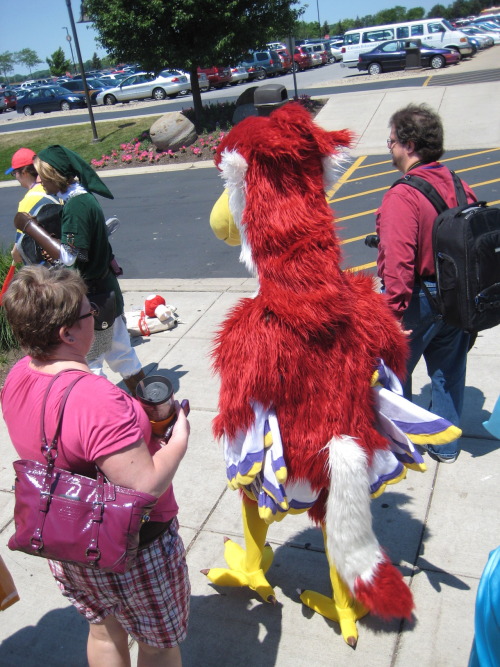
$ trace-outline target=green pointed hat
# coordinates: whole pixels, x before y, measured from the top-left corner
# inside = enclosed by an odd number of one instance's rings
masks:
[[[109,199],[113,199],[113,195],[91,166],[82,159],[78,154],[71,150],[59,145],[52,145],[38,153],[39,158],[50,165],[66,178],[72,178],[77,176],[82,186],[88,191],[102,196]]]

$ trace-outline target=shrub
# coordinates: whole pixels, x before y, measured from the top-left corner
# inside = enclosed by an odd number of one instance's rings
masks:
[[[0,307],[0,353],[7,352],[13,349],[18,349],[18,344],[7,321],[4,309]],[[12,263],[12,258],[9,250],[6,250],[0,247],[0,286],[2,286]],[[4,360],[0,358],[0,364]]]

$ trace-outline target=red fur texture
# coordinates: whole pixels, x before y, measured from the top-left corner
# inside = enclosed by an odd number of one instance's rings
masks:
[[[325,198],[322,157],[333,154],[350,140],[350,132],[327,132],[313,122],[308,112],[298,105],[288,104],[267,118],[252,117],[234,127],[219,148],[217,164],[224,150],[236,150],[247,160],[246,187],[246,206],[243,213],[243,226],[258,273],[260,288],[257,297],[242,299],[227,317],[215,340],[213,365],[221,380],[218,415],[213,424],[215,437],[233,436],[241,429],[248,429],[254,418],[249,402],[257,401],[267,407],[273,406],[277,412],[290,480],[307,479],[314,489],[323,491],[310,514],[317,523],[323,521],[329,480],[327,443],[335,436],[350,435],[366,450],[369,461],[375,449],[386,449],[388,445],[374,427],[373,395],[369,383],[379,356],[401,377],[404,373],[407,345],[399,325],[390,312],[382,295],[375,293],[372,277],[341,271],[339,245],[335,231],[332,211]]]
[[[389,561],[385,560],[378,567],[371,583],[366,583],[357,578],[355,585],[355,595],[360,602],[373,613],[385,620],[393,618],[405,618],[410,621],[414,605],[411,593],[402,576],[392,565]]]

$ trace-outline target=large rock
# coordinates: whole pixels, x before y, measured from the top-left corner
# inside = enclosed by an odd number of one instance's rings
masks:
[[[173,151],[177,150],[183,146],[188,146],[195,142],[197,138],[197,134],[193,123],[180,111],[166,113],[153,124],[150,129],[150,136],[152,141],[156,148],[162,151],[172,150]]]

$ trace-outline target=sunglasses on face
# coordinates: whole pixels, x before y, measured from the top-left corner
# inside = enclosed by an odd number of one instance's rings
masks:
[[[77,321],[87,318],[91,316],[95,318],[96,317],[97,317],[99,313],[99,309],[97,305],[95,303],[91,302],[90,303],[90,311],[87,313],[78,317],[77,316]]]

